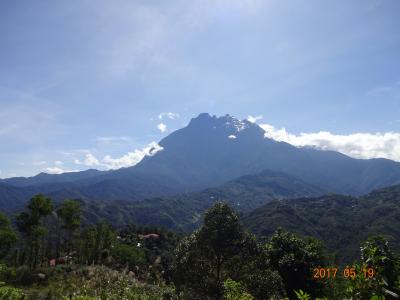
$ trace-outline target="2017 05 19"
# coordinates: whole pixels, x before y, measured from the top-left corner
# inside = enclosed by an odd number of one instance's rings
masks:
[[[313,277],[315,280],[319,280],[335,278],[338,276],[342,276],[347,279],[354,279],[359,276],[361,276],[365,278],[365,279],[369,279],[373,278],[376,274],[375,270],[374,269],[369,267],[367,268],[363,268],[361,271],[356,269],[354,266],[346,266],[345,268],[341,269],[337,267],[325,267],[327,268],[322,267],[314,268],[313,273]]]

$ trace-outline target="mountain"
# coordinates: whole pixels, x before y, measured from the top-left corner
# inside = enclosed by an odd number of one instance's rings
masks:
[[[4,179],[0,180],[0,183],[5,183],[16,187],[20,187],[35,186],[51,184],[58,183],[70,183],[82,180],[96,177],[103,174],[107,174],[107,171],[101,171],[93,169],[83,171],[79,172],[70,172],[59,174],[55,174],[39,173],[38,175],[31,177],[16,177]]]
[[[330,192],[343,194],[360,195],[379,188],[395,184],[400,182],[400,163],[384,159],[373,159],[367,160],[351,158],[341,153],[308,148],[298,148],[283,142],[279,142],[264,137],[265,131],[257,125],[246,120],[240,121],[228,115],[219,118],[208,114],[201,114],[196,118],[192,119],[187,126],[172,133],[158,143],[164,149],[151,156],[146,156],[140,163],[133,167],[118,170],[97,177],[97,183],[90,183],[76,189],[76,193],[90,199],[96,199],[100,197],[104,200],[137,200],[152,196],[162,195],[166,193],[187,192],[217,186],[235,178],[248,174],[253,174],[266,170],[282,172],[303,180]],[[96,192],[99,186],[107,186],[101,194]],[[125,190],[126,193],[109,192],[114,186],[116,190]]]
[[[12,213],[19,210],[23,209],[23,202],[30,198],[34,194],[40,191],[34,188],[28,189],[15,187],[6,183],[0,182],[0,211],[8,213]]]
[[[281,172],[291,175],[328,191],[337,193],[357,195],[366,193],[374,189],[395,184],[400,182],[400,163],[384,159],[374,159],[368,160],[354,159],[340,153],[332,151],[325,151],[308,148],[298,148],[283,142],[278,142],[264,137],[265,132],[257,124],[251,123],[246,120],[240,121],[228,115],[219,118],[205,114],[201,114],[196,118],[191,120],[188,126],[174,132],[161,141],[160,145],[165,149],[152,157],[147,157],[131,170],[134,171],[149,172],[153,174],[158,172],[174,178],[179,182],[190,189],[202,188],[217,185],[246,174],[252,174],[266,170]]]
[[[296,147],[264,137],[264,130],[257,125],[246,120],[241,121],[229,115],[218,117],[204,113],[192,119],[187,126],[172,133],[160,141],[161,151],[155,151],[135,166],[107,172],[91,170],[81,172],[58,175],[40,174],[31,178],[18,178],[8,179],[1,182],[16,187],[32,188],[32,193],[38,189],[58,200],[66,198],[77,198],[104,201],[122,200],[127,201],[138,201],[148,198],[169,196],[179,193],[198,191],[211,187],[215,187],[246,174],[255,174],[265,170],[285,173],[328,192],[355,195],[360,195],[376,189],[395,184],[400,182],[400,163],[384,159],[375,159],[365,160],[351,158],[338,152]],[[27,200],[18,193],[13,194],[10,190],[8,194],[0,194],[0,203],[8,203],[12,198],[22,203]]]
[[[322,195],[322,190],[286,174],[269,171],[264,171],[257,174],[243,176],[214,188],[208,188],[199,192],[186,193],[162,198],[154,198],[136,202],[128,201],[106,201],[102,202],[86,200],[82,202],[86,223],[96,223],[103,219],[117,226],[133,223],[144,225],[161,225],[170,229],[189,231],[193,229],[199,224],[201,215],[217,201],[227,202],[242,214],[247,213],[260,206],[273,200],[286,198],[307,197]]]
[[[330,195],[313,198],[304,198],[289,200],[280,200],[272,201],[254,210],[243,219],[244,225],[259,237],[268,237],[279,227],[297,233],[302,236],[312,236],[323,241],[329,252],[336,252],[339,260],[344,259],[348,264],[359,255],[360,244],[370,236],[381,235],[385,236],[396,250],[400,252],[400,185],[394,186],[374,191],[363,197],[355,197],[335,195]]]

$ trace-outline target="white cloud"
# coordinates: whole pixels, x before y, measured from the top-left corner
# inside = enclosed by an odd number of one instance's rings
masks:
[[[128,167],[133,166],[139,162],[144,156],[142,152],[139,150],[134,150],[133,152],[129,152],[121,157],[117,158],[112,158],[112,157],[108,155],[106,156],[102,159],[102,163],[106,168],[111,169],[118,169],[124,167]]]
[[[180,117],[181,116],[177,113],[169,112],[163,112],[158,115],[158,119],[162,120],[165,116],[166,117],[170,119],[176,119]]]
[[[139,162],[146,156],[152,156],[163,149],[162,147],[155,142],[151,142],[148,146],[140,150],[137,149],[122,156],[117,158],[113,158],[109,155],[104,156],[101,160],[97,159],[93,154],[89,153],[85,154],[85,161],[74,160],[76,164],[80,164],[88,166],[99,166],[103,167],[107,169],[118,169],[124,167],[128,167],[136,165]]]
[[[163,133],[167,130],[167,126],[163,123],[161,123],[157,125],[157,129],[158,129]]]
[[[247,120],[252,123],[255,123],[259,120],[263,118],[263,117],[262,115],[256,116],[254,116],[248,115]]]
[[[43,170],[45,173],[52,174],[59,174],[71,172],[78,172],[78,170],[71,170],[63,169],[59,167],[48,167]]]
[[[64,171],[60,168],[56,167],[48,167],[44,169],[44,173],[45,172],[49,174],[62,174],[63,172]]]
[[[91,153],[87,153],[86,152],[84,161],[82,162],[77,159],[75,161],[76,164],[82,164],[88,166],[99,166],[100,164],[99,160],[92,154]]]
[[[338,151],[355,158],[361,158],[365,159],[370,158],[385,158],[400,161],[400,133],[393,132],[379,133],[357,133],[346,135],[338,135],[323,131],[312,133],[302,133],[298,135],[288,133],[285,128],[278,129],[271,125],[267,124],[259,124],[265,131],[265,137],[271,138],[278,141],[283,141],[298,147],[307,146],[314,146],[321,149]]]
[[[229,135],[228,138],[231,139],[235,139],[238,138],[234,135]]]

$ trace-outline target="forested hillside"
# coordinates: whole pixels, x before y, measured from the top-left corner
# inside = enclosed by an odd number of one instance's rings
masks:
[[[317,196],[323,194],[322,190],[289,175],[280,172],[264,171],[257,174],[244,176],[226,183],[218,187],[206,189],[202,191],[158,198],[154,198],[136,202],[124,201],[82,201],[85,221],[89,223],[95,223],[104,218],[113,225],[123,225],[133,222],[140,224],[158,224],[170,229],[188,231],[192,230],[198,226],[204,211],[218,201],[226,201],[241,213],[247,213],[260,206],[272,200],[276,199]]]
[[[276,229],[280,227],[298,234],[304,237],[309,236],[322,240],[331,253],[335,254],[336,260],[349,262],[358,256],[359,243],[370,236],[383,235],[390,241],[395,249],[400,250],[400,185],[375,191],[365,196],[356,198],[351,196],[331,195],[315,197],[284,199],[282,195],[282,188],[288,185],[279,186],[275,184],[277,177],[284,183],[286,178],[282,174],[272,173],[262,173],[256,176],[246,176],[215,189],[208,189],[202,192],[165,198],[150,199],[135,203],[123,202],[99,203],[91,201],[82,202],[85,222],[92,223],[105,219],[115,225],[123,225],[132,222],[144,225],[158,224],[180,232],[189,232],[199,226],[202,221],[201,215],[217,201],[225,201],[231,205],[242,215],[245,227],[252,231],[260,239],[268,239]],[[318,190],[308,189],[302,190],[318,193]],[[257,182],[264,187],[257,190]],[[266,184],[272,178],[273,185]],[[268,204],[259,207],[263,202]],[[297,187],[301,190],[299,185],[292,185]]]
[[[244,218],[244,225],[260,237],[268,237],[279,227],[295,232],[303,236],[312,236],[322,240],[331,252],[336,252],[338,259],[349,262],[357,257],[360,243],[369,236],[381,235],[390,241],[395,249],[400,250],[400,185],[375,191],[365,196],[357,198],[347,196],[333,195],[314,198],[304,198],[288,200],[273,201],[255,210]]]
[[[164,299],[306,299],[314,298],[333,299],[375,299],[379,297],[399,297],[400,262],[398,254],[394,253],[390,242],[381,237],[370,237],[362,243],[356,261],[347,265],[341,265],[332,261],[330,252],[326,250],[322,241],[302,238],[293,233],[280,229],[276,230],[269,239],[260,242],[242,226],[239,216],[229,205],[217,201],[205,214],[203,223],[199,229],[188,235],[178,235],[158,227],[144,227],[132,225],[114,228],[105,222],[87,226],[82,225],[80,201],[67,200],[56,206],[51,199],[38,194],[29,201],[26,210],[16,216],[17,232],[12,227],[10,221],[4,214],[0,215],[0,299],[18,300],[23,299],[71,299],[75,300]]]

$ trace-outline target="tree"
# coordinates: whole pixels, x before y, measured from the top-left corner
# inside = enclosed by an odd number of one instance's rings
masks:
[[[75,200],[65,200],[60,206],[57,211],[57,216],[61,219],[63,224],[62,227],[66,232],[66,252],[69,253],[73,237],[74,232],[80,227],[81,219],[81,210],[80,203]]]
[[[212,265],[210,261],[205,259],[202,254],[203,254],[198,242],[198,232],[194,232],[194,233],[182,239],[175,251],[175,257],[173,281],[175,284],[178,294],[184,294],[185,298],[200,299],[207,299],[210,293],[209,290],[210,281],[212,276],[211,269],[212,271]]]
[[[176,257],[174,282],[179,292],[184,294],[186,298],[197,299],[222,299],[224,295],[224,282],[229,279],[244,285],[251,293],[257,289],[268,294],[268,288],[255,287],[254,282],[260,283],[264,287],[279,282],[279,274],[274,280],[269,269],[259,269],[264,264],[258,260],[262,256],[262,252],[254,238],[242,228],[237,215],[226,203],[217,203],[205,213],[204,225],[197,231],[182,240],[176,250]],[[263,283],[264,278],[269,280]],[[260,297],[256,296],[260,299],[265,299]]]
[[[9,252],[10,250],[16,242],[17,240],[17,236],[14,230],[12,229],[10,221],[6,216],[6,215],[1,212],[0,213],[0,259],[4,258]]]
[[[301,290],[308,292],[314,295],[314,296],[319,293],[322,287],[319,283],[312,278],[312,270],[316,267],[323,265],[323,260],[322,247],[316,240],[312,239],[304,241],[294,234],[278,229],[271,238],[269,242],[266,246],[266,255],[272,269],[278,271],[283,281],[284,286],[289,298],[295,298],[295,294],[294,291]]]
[[[92,225],[87,227],[82,231],[78,247],[80,262],[90,264],[99,264],[104,263],[109,256],[112,248],[113,248],[116,240],[116,234],[112,227],[108,224],[103,221],[96,225]]]
[[[241,244],[244,237],[244,232],[241,226],[237,214],[226,204],[218,203],[208,211],[207,211],[204,217],[204,224],[198,235],[198,242],[200,247],[203,251],[203,255],[211,262],[214,269],[211,274],[214,274],[214,287],[215,293],[222,297],[223,285],[224,280],[223,280],[222,275],[223,269],[230,259],[239,254],[241,250]]]
[[[36,267],[40,254],[40,250],[42,245],[41,239],[47,234],[47,230],[42,223],[44,218],[52,212],[53,208],[52,200],[49,198],[41,194],[39,194],[30,199],[28,206],[28,212],[24,212],[20,213],[17,217],[17,226],[19,230],[26,238],[25,252],[28,252],[28,263],[31,268]],[[26,258],[25,254],[23,258]]]
[[[389,296],[395,294],[398,296],[400,293],[400,289],[396,287],[396,283],[399,279],[398,274],[399,270],[397,269],[400,262],[389,247],[389,243],[383,236],[375,236],[369,238],[361,247],[361,259],[363,263],[362,269],[372,268],[374,272],[374,275],[372,279],[374,287],[373,288],[374,292],[382,295]]]
[[[224,283],[224,291],[225,289],[224,296],[224,300],[253,300],[254,298],[253,296],[249,294],[241,284],[234,281],[230,279],[227,279]]]

